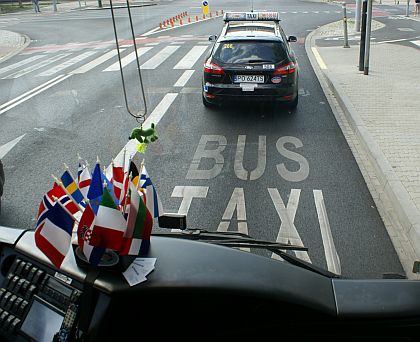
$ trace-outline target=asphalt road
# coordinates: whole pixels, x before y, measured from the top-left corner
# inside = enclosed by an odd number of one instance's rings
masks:
[[[214,110],[206,109],[201,102],[201,84],[202,62],[210,47],[207,36],[220,33],[223,22],[218,18],[140,37],[155,28],[160,21],[183,11],[198,13],[200,9],[189,1],[160,2],[158,6],[133,8],[133,19],[141,50],[140,65],[148,62],[142,71],[149,113],[155,118],[160,139],[147,150],[145,157],[147,169],[158,189],[165,211],[188,213],[188,226],[212,230],[240,230],[254,237],[303,244],[309,251],[298,256],[321,267],[340,272],[343,276],[353,278],[379,278],[386,272],[404,273],[401,265],[354,158],[337,123],[308,60],[304,47],[305,35],[319,26],[340,19],[341,6],[333,4],[293,1],[254,1],[254,8],[280,11],[285,34],[298,36],[298,43],[293,45],[300,65],[300,101],[296,112],[292,114],[282,108],[258,103],[253,105],[233,105]],[[25,33],[34,40],[26,50],[0,65],[0,146],[20,137],[4,159],[6,182],[0,225],[15,227],[34,228],[36,211],[42,196],[52,185],[51,173],[59,175],[63,172],[63,161],[77,170],[77,152],[90,162],[92,170],[97,155],[105,166],[123,149],[132,128],[138,123],[126,112],[118,68],[112,67],[117,60],[111,55],[115,45],[109,12],[105,10],[90,10],[47,16],[24,15],[12,20],[3,20],[4,29]],[[141,108],[135,65],[132,61],[124,67],[130,104],[134,108]],[[119,38],[128,40],[122,56],[129,59],[132,49],[127,23],[119,9],[117,21],[120,27]],[[234,0],[220,1],[214,0],[211,4],[213,10],[249,10],[249,4]],[[159,59],[163,51],[167,53],[167,59]],[[252,251],[269,256],[266,251]]]

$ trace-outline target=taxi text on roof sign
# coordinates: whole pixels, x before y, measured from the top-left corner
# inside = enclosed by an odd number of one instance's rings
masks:
[[[226,12],[224,16],[224,20],[227,21],[277,21],[279,20],[279,16],[278,12]]]

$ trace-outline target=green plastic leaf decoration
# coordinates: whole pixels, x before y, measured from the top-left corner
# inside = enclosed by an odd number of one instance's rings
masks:
[[[139,143],[137,146],[137,151],[140,153],[144,154],[146,152],[147,144],[145,143]]]

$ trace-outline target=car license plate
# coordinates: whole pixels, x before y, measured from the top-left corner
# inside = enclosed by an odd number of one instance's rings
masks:
[[[264,76],[262,75],[235,75],[234,78],[234,82],[237,83],[264,83]]]

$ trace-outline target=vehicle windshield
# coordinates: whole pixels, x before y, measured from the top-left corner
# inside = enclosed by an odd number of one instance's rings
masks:
[[[287,58],[286,45],[282,42],[247,41],[227,41],[225,42],[217,43],[215,47],[214,58],[224,63],[230,64],[251,63],[265,62],[278,63],[286,59]]]
[[[158,218],[163,212],[187,215],[187,228],[218,232],[240,232],[255,239],[306,248],[283,252],[327,271],[351,279],[378,279],[394,273],[414,280],[413,263],[420,258],[420,165],[419,150],[420,120],[419,17],[413,14],[413,2],[407,7],[389,0],[374,3],[368,31],[362,36],[360,16],[356,16],[356,2],[347,0],[347,20],[343,22],[343,3],[263,0],[246,1],[226,0],[197,1],[177,0],[129,0],[132,29],[126,1],[113,1],[114,19],[111,12],[109,0],[2,0],[0,4],[0,167],[1,204],[0,226],[34,229],[39,225],[40,203],[55,181],[65,183],[66,171],[74,181],[64,187],[73,194],[77,187],[93,206],[98,205],[89,193],[96,169],[101,184],[105,183],[122,215],[127,214],[132,204],[128,201],[129,183],[153,186],[153,198],[146,203],[153,222],[153,232],[168,232],[179,227],[159,228]],[[279,25],[279,42],[261,41],[254,38],[223,41],[224,15],[229,12],[245,12],[270,19],[266,12],[278,12],[281,20],[270,24]],[[269,249],[248,245],[232,247],[283,263],[283,258]],[[76,204],[76,211],[84,212],[86,202]],[[130,169],[132,159],[137,163],[137,174]],[[248,64],[232,71],[231,65]],[[217,61],[229,64],[226,70]]]

